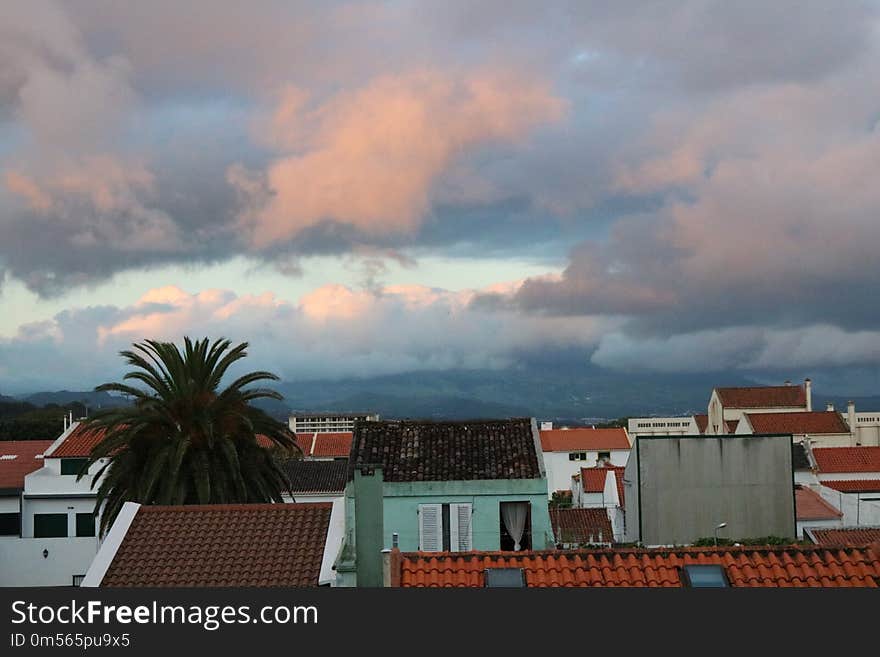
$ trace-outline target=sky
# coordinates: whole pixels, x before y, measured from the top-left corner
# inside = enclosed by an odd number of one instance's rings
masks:
[[[665,372],[818,370],[875,372],[880,368],[880,46],[880,6],[877,1],[549,1],[240,2],[231,0],[125,3],[109,0],[8,0],[0,4],[0,392],[92,387],[123,371],[118,351],[146,338],[176,340],[207,335],[250,341],[252,365],[269,367],[288,381],[454,368],[504,368],[554,350],[575,349],[589,365],[625,371]]]

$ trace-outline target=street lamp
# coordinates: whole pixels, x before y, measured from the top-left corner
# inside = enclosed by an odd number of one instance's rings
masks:
[[[714,531],[714,544],[717,548],[718,542],[718,531],[724,528],[728,525],[725,521],[717,525]]]

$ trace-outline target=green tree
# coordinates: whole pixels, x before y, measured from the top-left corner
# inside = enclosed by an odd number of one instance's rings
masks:
[[[297,445],[285,426],[250,404],[260,398],[283,399],[279,392],[261,387],[245,388],[251,384],[279,378],[268,371],[251,372],[236,379],[221,391],[220,384],[230,366],[247,355],[248,342],[232,347],[228,339],[193,341],[186,336],[183,352],[173,343],[148,340],[120,353],[133,368],[122,380],[143,384],[107,383],[94,390],[122,393],[133,398],[132,406],[102,410],[86,421],[87,428],[105,432],[105,436],[94,448],[80,477],[99,459],[108,459],[93,478],[92,488],[99,482],[95,513],[101,512],[100,534],[104,536],[126,501],[148,504],[202,504],[280,502],[288,483],[277,454],[298,455]],[[261,447],[257,435],[265,436],[268,443]]]

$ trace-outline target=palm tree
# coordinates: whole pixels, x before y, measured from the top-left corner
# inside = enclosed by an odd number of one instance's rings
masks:
[[[297,455],[299,450],[285,426],[249,403],[259,398],[284,399],[278,392],[261,387],[245,389],[249,384],[279,378],[262,370],[240,376],[221,391],[220,383],[230,366],[247,355],[248,342],[232,347],[228,339],[193,341],[186,336],[183,354],[174,343],[147,340],[133,345],[133,349],[119,352],[135,370],[128,372],[122,379],[142,383],[144,388],[117,382],[97,386],[95,390],[121,393],[133,399],[133,406],[103,410],[85,422],[88,428],[106,433],[92,451],[80,477],[99,459],[107,460],[92,479],[92,488],[100,481],[94,514],[101,512],[100,532],[103,537],[126,501],[148,504],[191,504],[283,502],[282,493],[289,486],[275,451]]]

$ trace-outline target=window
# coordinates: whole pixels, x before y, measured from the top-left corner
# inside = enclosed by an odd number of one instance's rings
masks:
[[[572,452],[568,454],[571,461],[582,461],[587,459],[587,452]]]
[[[468,551],[472,549],[472,503],[452,503],[450,504],[421,504],[418,509],[419,519],[419,550],[427,552],[452,551]]]
[[[0,536],[16,536],[20,535],[20,513],[0,513]]]
[[[63,537],[68,537],[68,519],[66,513],[58,513],[54,514],[34,514],[34,538]]]
[[[95,518],[92,512],[85,513],[76,513],[76,537],[91,537],[95,536]]]
[[[529,502],[502,502],[499,509],[500,521],[500,537],[499,546],[501,551],[527,550],[531,549],[531,518]],[[519,546],[515,539],[519,533]]]
[[[719,565],[691,565],[682,566],[680,573],[682,586],[692,588],[719,588],[730,587],[724,569]]]
[[[526,580],[523,568],[489,568],[485,570],[485,587],[490,588],[526,588]]]
[[[73,587],[77,587],[81,586],[82,582],[85,577],[84,573],[83,575],[74,575],[73,578]]]
[[[61,461],[61,475],[78,475],[81,471],[88,460],[87,458],[63,458]]]
[[[610,460],[611,456],[611,455],[610,451],[600,451],[598,454],[598,460]]]

